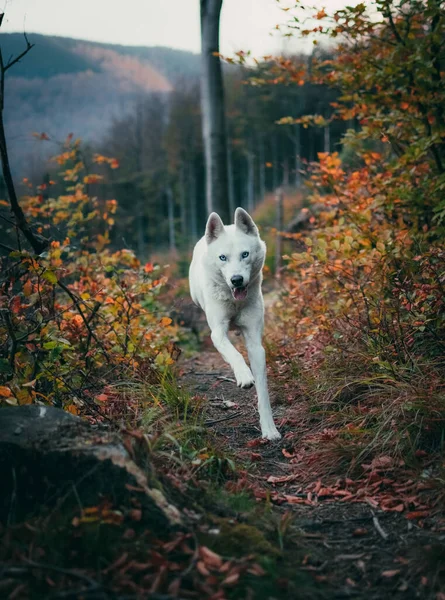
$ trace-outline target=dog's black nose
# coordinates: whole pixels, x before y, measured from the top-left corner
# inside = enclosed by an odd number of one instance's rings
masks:
[[[242,287],[243,285],[243,276],[239,275],[234,275],[233,277],[232,275],[231,281],[232,285],[236,288]]]

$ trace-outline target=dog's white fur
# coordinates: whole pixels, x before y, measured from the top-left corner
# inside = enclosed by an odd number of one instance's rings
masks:
[[[198,241],[194,249],[189,276],[191,296],[194,302],[204,310],[211,332],[211,337],[213,344],[233,370],[238,387],[245,388],[256,387],[262,436],[270,440],[278,440],[281,436],[274,423],[270,403],[267,382],[265,352],[262,343],[262,337],[264,325],[264,306],[261,288],[262,280],[262,271],[266,255],[266,244],[260,239],[258,230],[250,215],[241,208],[237,208],[233,225],[225,226],[218,214],[212,213],[208,218],[205,235]],[[248,353],[251,370],[247,365],[242,356],[231,343],[228,337],[228,330],[231,325],[239,328],[244,337]],[[234,276],[243,276],[243,286],[237,290],[231,281]]]

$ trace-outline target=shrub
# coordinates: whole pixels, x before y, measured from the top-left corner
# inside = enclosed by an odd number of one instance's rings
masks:
[[[37,188],[36,193],[32,192],[21,200],[24,210],[34,228],[49,235],[53,239],[47,252],[37,256],[19,248],[2,259],[0,284],[1,304],[0,341],[0,395],[3,401],[12,404],[25,404],[38,401],[60,405],[75,414],[85,408],[95,412],[103,399],[102,388],[108,383],[131,376],[138,376],[154,379],[173,362],[179,351],[175,345],[176,329],[158,302],[158,295],[166,280],[160,268],[150,263],[142,266],[132,251],[125,249],[113,251],[109,248],[110,234],[118,207],[114,199],[102,201],[89,195],[89,187],[104,177],[87,173],[82,159],[80,143],[68,140],[63,152],[54,159],[63,169],[61,176],[66,186],[62,194],[53,199],[49,194],[55,182],[51,181]],[[94,156],[95,165],[106,164],[117,169],[116,161],[102,156]]]

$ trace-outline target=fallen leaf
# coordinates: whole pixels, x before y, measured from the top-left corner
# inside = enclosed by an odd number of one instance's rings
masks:
[[[133,509],[129,511],[129,517],[134,521],[140,521],[142,517],[142,510],[140,509]]]
[[[290,504],[304,504],[308,503],[308,500],[307,499],[296,496],[285,495],[284,497],[287,503],[288,502]]]
[[[262,455],[258,453],[252,452],[250,456],[250,460],[253,462],[257,462],[262,460],[263,459]]]
[[[226,585],[228,586],[236,584],[238,581],[240,576],[239,572],[237,572],[230,575],[223,580],[221,585]]]
[[[263,438],[256,438],[258,439],[249,440],[246,445],[248,447],[255,447],[265,445],[269,443],[269,441]]]
[[[198,561],[196,567],[200,574],[204,576],[208,576],[210,575],[210,571],[206,568],[205,563],[202,561]]]
[[[264,570],[259,564],[255,563],[254,564],[250,566],[247,570],[248,573],[257,576],[263,576],[265,575],[265,571]]]
[[[223,560],[220,555],[217,554],[208,548],[204,546],[200,546],[199,550],[199,554],[202,560],[203,560],[207,567],[213,568],[220,569],[223,564]]]
[[[391,578],[399,574],[400,572],[400,570],[386,570],[381,573],[382,577],[389,578]]]
[[[406,518],[410,520],[420,519],[421,518],[428,517],[430,513],[426,510],[421,510],[417,511],[412,511],[405,514]]]
[[[276,484],[283,483],[295,480],[298,476],[294,474],[292,475],[278,477],[274,476],[270,476],[267,478],[267,482],[275,485]]]

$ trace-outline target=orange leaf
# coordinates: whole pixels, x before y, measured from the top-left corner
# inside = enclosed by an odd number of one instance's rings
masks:
[[[8,398],[12,396],[14,396],[13,395],[9,387],[4,386],[0,386],[0,397],[3,397]]]
[[[147,262],[144,267],[144,271],[145,273],[149,273],[153,272],[154,268],[153,264],[149,262]]]
[[[164,327],[171,325],[172,321],[172,319],[168,317],[163,317],[160,321],[160,325]]]
[[[101,402],[106,402],[108,400],[108,396],[105,394],[101,394],[97,396],[96,395],[96,400],[100,401]]]
[[[17,314],[20,312],[21,306],[21,301],[19,296],[15,296],[12,300],[10,305],[11,311],[16,314]]]
[[[32,292],[32,284],[31,280],[28,279],[25,283],[23,287],[23,292],[26,297],[30,296]]]

